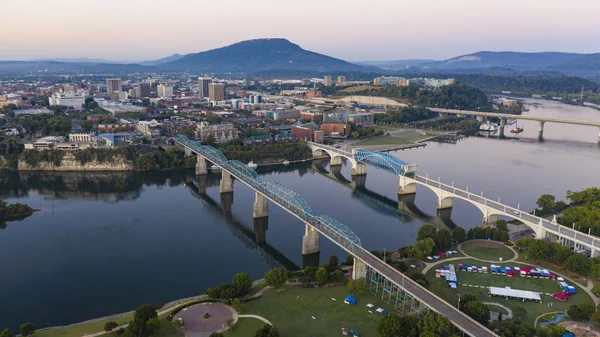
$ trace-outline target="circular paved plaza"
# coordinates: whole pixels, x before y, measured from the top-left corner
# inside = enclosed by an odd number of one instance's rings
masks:
[[[234,318],[235,312],[232,308],[222,303],[200,303],[184,309],[177,314],[174,318],[174,320],[182,319],[184,324],[184,330],[187,336],[208,336],[210,333],[220,331],[226,329],[227,321]],[[206,313],[208,317],[205,318]]]

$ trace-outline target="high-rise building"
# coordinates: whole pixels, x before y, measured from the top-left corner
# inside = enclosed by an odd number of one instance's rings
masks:
[[[337,83],[345,83],[347,80],[345,76],[338,76],[337,79]]]
[[[107,91],[108,95],[110,95],[115,91],[122,91],[122,83],[120,78],[113,78],[111,79],[107,79],[106,81],[107,87]]]
[[[208,90],[209,96],[208,94],[209,99],[211,102],[224,100],[225,97],[224,92],[224,85],[219,83],[212,83],[208,84]]]
[[[213,83],[211,78],[206,78],[200,77],[198,78],[199,88],[199,97],[202,98],[209,97],[209,84]]]
[[[75,87],[72,85],[67,84],[63,85],[63,93],[75,93]]]
[[[171,98],[173,95],[173,88],[172,86],[168,86],[164,84],[159,84],[157,87],[157,93],[158,97],[163,98]]]
[[[151,88],[150,84],[148,83],[139,83],[135,88],[135,98],[141,99],[150,96]]]
[[[331,86],[333,84],[332,81],[332,76],[324,76],[324,85],[327,86]]]

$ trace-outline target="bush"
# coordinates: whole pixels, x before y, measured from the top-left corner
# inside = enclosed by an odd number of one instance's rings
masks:
[[[172,321],[175,315],[183,309],[196,304],[203,303],[209,303],[216,302],[215,300],[209,299],[199,299],[184,304],[179,306],[172,310],[170,314],[167,316],[167,320]]]
[[[113,330],[119,326],[120,325],[116,322],[114,321],[110,321],[106,323],[104,327],[104,331],[109,332]]]

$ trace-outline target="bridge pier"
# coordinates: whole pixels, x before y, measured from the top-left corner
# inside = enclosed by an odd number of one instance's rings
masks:
[[[353,176],[357,176],[366,175],[367,173],[367,168],[365,164],[361,163],[359,163],[353,160],[352,163],[352,170],[351,175]]]
[[[254,223],[254,231],[257,243],[265,243],[266,241],[266,232],[268,229],[268,217],[264,217],[260,218],[254,218],[253,225]]]
[[[367,274],[367,265],[363,262],[355,257],[354,256],[353,263],[352,278],[353,280],[357,280],[361,278],[366,278]]]
[[[232,212],[233,197],[233,193],[221,193],[220,196],[221,204],[223,209],[223,213],[228,216],[231,216]]]
[[[538,141],[542,141],[544,140],[543,138],[544,126],[545,122],[544,121],[540,121],[539,123],[538,140]]]
[[[330,166],[341,166],[343,163],[342,157],[340,156],[334,156],[336,157],[331,157],[330,162]]]
[[[185,157],[188,157],[192,155],[192,151],[189,147],[185,146],[184,147],[184,153]]]
[[[482,222],[482,226],[487,226],[495,224],[498,220],[499,216],[496,214],[487,214],[483,216]]]
[[[453,207],[453,202],[452,197],[445,196],[441,195],[438,196],[437,210],[449,209]]]
[[[220,193],[232,193],[233,191],[233,185],[232,178],[230,173],[224,170],[222,170],[222,176],[220,182]]]
[[[398,190],[398,195],[401,195],[416,194],[416,183],[415,183],[410,179],[404,176],[400,176],[400,178]]]
[[[500,123],[498,131],[498,138],[500,139],[504,139],[505,137],[504,131],[505,133],[506,118],[500,118]]]
[[[320,245],[319,243],[320,239],[318,231],[311,225],[307,223],[305,229],[305,233],[303,237],[302,244],[302,255],[307,255],[314,254],[320,252]]]
[[[264,195],[258,192],[255,192],[255,201],[253,205],[253,219],[269,217],[268,216],[268,205],[267,200]]]
[[[198,176],[202,175],[206,175],[208,171],[207,170],[207,166],[206,159],[200,155],[197,155],[196,171],[196,175]]]

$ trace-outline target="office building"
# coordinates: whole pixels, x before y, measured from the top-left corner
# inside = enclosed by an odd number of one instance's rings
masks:
[[[157,87],[157,94],[159,98],[171,98],[173,95],[173,88],[172,86],[168,86],[164,84],[159,84]]]
[[[72,85],[67,84],[63,85],[63,93],[75,93],[75,87]]]
[[[333,76],[324,76],[324,85],[327,86],[331,86],[333,84],[332,77]]]
[[[135,98],[141,99],[150,96],[150,92],[151,92],[149,83],[139,83],[135,88]]]
[[[202,98],[209,97],[209,84],[213,83],[211,78],[206,78],[200,77],[198,78],[199,90],[199,97]]]
[[[324,139],[324,132],[319,127],[319,126],[312,122],[300,125],[296,125],[292,126],[292,134],[295,139],[301,139],[307,141],[312,141],[316,143],[323,143]]]
[[[358,113],[354,114],[349,114],[348,117],[348,122],[352,123],[356,125],[373,125],[374,123],[374,117],[373,113]]]
[[[85,95],[81,94],[66,93],[56,93],[49,97],[49,105],[52,106],[60,105],[63,106],[68,106],[77,109],[81,109],[83,104],[85,103]]]
[[[113,92],[118,91],[122,91],[122,83],[120,78],[113,78],[111,79],[107,79],[106,81],[107,89],[107,93],[111,96]]]
[[[208,84],[208,91],[209,95],[208,96],[210,101],[213,102],[223,101],[225,97],[224,92],[224,85],[219,83],[212,83]]]
[[[337,78],[337,82],[338,84],[345,83],[347,80],[345,76],[338,76]]]
[[[122,91],[115,91],[110,94],[111,100],[116,101],[126,101],[128,98],[128,92]]]

